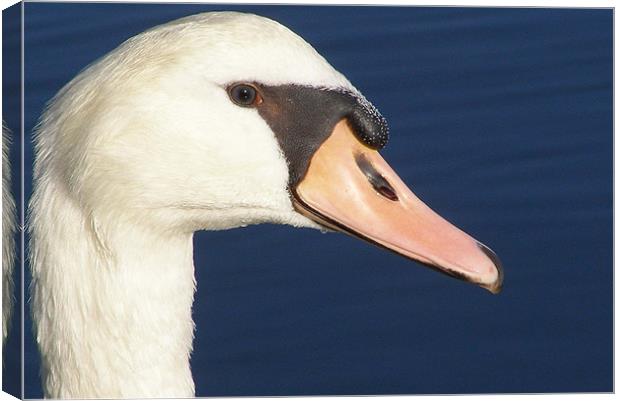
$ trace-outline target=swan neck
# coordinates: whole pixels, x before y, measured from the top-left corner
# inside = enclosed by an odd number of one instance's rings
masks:
[[[192,234],[165,234],[142,229],[139,226],[95,219],[61,191],[49,185],[38,185],[31,204],[32,300],[37,342],[42,356],[42,374],[45,396],[55,398],[105,398],[190,397],[195,394],[189,362],[194,330],[191,311],[195,286],[192,256]]]

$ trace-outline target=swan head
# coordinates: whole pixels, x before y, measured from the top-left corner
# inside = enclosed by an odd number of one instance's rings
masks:
[[[300,37],[272,20],[253,15],[227,12],[199,14],[159,26],[132,38],[82,72],[57,95],[44,115],[36,142],[40,153],[35,171],[56,175],[71,195],[102,228],[124,221],[168,232],[191,232],[203,229],[223,229],[266,222],[343,231],[416,260],[452,276],[470,281],[498,293],[502,278],[498,260],[491,251],[431,211],[406,186],[377,152],[387,143],[387,124],[380,114],[351,83]]]

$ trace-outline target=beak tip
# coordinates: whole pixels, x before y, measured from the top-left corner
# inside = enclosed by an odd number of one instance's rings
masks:
[[[495,295],[499,294],[502,290],[503,286],[504,273],[502,264],[495,252],[485,245],[477,241],[477,244],[481,251],[490,259],[497,271],[497,277],[492,283],[480,285],[486,289],[490,292]]]
[[[485,285],[482,287],[486,289],[494,295],[498,295],[502,290],[502,284],[501,280],[497,280],[497,281],[489,285]]]

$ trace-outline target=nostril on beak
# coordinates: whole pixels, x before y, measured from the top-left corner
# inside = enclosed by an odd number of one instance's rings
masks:
[[[398,197],[395,190],[387,180],[378,172],[367,158],[362,154],[357,154],[355,157],[356,163],[369,182],[377,192],[384,197],[392,201],[398,201]]]

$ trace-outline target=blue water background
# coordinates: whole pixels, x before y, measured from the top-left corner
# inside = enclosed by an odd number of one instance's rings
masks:
[[[11,131],[9,138],[9,159],[12,177],[10,190],[16,205],[16,218],[21,215],[20,166],[21,166],[20,138],[21,126],[21,99],[19,95],[21,91],[21,4],[16,4],[2,11],[2,55],[2,94],[3,98],[2,107],[2,118]],[[2,376],[2,390],[19,398],[22,393],[21,377],[22,367],[21,349],[22,345],[22,337],[21,302],[22,298],[21,285],[22,276],[20,267],[21,259],[21,251],[17,245],[13,275],[14,287],[14,308],[9,327],[11,333],[3,347]],[[15,231],[15,244],[20,244],[20,233]]]
[[[192,365],[198,395],[262,395],[612,391],[612,95],[612,10],[441,8],[74,4],[25,4],[25,133],[29,136],[46,102],[86,65],[146,28],[186,15],[209,10],[237,10],[257,13],[277,20],[305,38],[372,101],[390,122],[392,138],[383,154],[419,196],[441,214],[492,247],[505,263],[505,290],[497,296],[341,234],[327,234],[281,226],[265,225],[222,232],[199,232],[195,238],[195,260],[198,285],[194,313],[197,328]],[[26,335],[26,397],[40,397],[39,360],[33,337]],[[26,147],[26,195],[30,192],[32,148]]]

